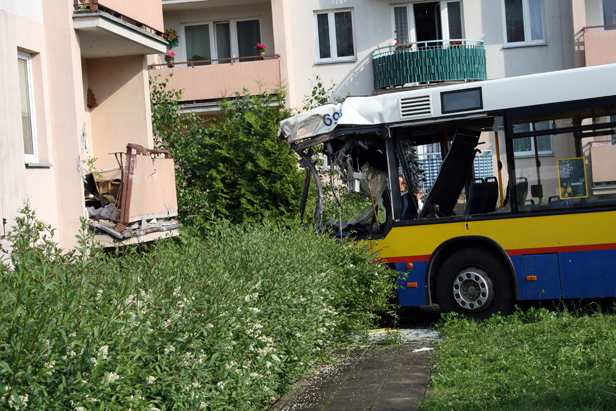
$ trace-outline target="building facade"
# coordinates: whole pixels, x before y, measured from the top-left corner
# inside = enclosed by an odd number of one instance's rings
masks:
[[[418,77],[410,75],[405,78],[404,67],[400,68],[396,78],[380,82],[377,64],[383,53],[410,52],[390,46],[397,43],[408,44],[417,51],[432,49],[445,57],[417,63],[427,72],[458,71],[456,80],[469,80],[499,78],[566,69],[586,65],[586,53],[591,53],[589,65],[614,61],[604,50],[593,54],[584,43],[589,40],[602,49],[612,38],[611,27],[585,28],[612,24],[616,3],[612,0],[470,0],[434,1],[330,0],[326,1],[254,0],[163,0],[165,27],[177,31],[179,40],[177,46],[171,49],[176,53],[176,62],[189,62],[174,66],[173,86],[185,90],[184,101],[199,111],[212,113],[216,111],[214,100],[223,96],[229,96],[245,87],[254,92],[259,90],[258,86],[273,87],[278,83],[287,84],[290,107],[303,107],[302,101],[312,90],[312,81],[317,74],[326,84],[335,83],[334,96],[367,95],[382,92],[383,86],[418,84]],[[478,65],[479,77],[459,72],[449,54],[460,48],[479,50],[481,61],[471,60],[469,64]],[[253,46],[259,43],[267,45],[265,58],[256,61]],[[171,71],[157,65],[158,74],[166,75]],[[189,64],[191,60],[202,61],[201,65]]]
[[[164,53],[167,42],[162,38],[163,22],[160,0],[134,0],[127,2],[120,0],[2,0],[0,4],[0,51],[3,57],[0,61],[0,110],[2,114],[0,148],[0,214],[5,223],[0,234],[4,236],[13,224],[18,210],[25,200],[29,201],[39,217],[56,229],[56,239],[64,249],[73,247],[82,217],[87,217],[84,201],[84,176],[91,167],[100,170],[119,166],[111,152],[125,152],[128,142],[152,148],[152,137],[147,60],[146,55]]]

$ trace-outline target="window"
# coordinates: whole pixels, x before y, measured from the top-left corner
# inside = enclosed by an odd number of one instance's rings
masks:
[[[31,56],[27,54],[19,53],[18,58],[19,83],[21,110],[21,118],[22,126],[25,161],[31,163],[38,163],[38,151],[36,133],[32,84],[31,61]]]
[[[219,21],[187,26],[184,27],[186,57],[188,61],[198,60],[223,59],[229,59],[216,62],[213,64],[230,63],[233,56],[245,57],[256,56],[255,45],[261,42],[260,25],[260,20],[229,20],[227,21]]]
[[[538,155],[543,156],[553,155],[552,135],[544,135],[542,136],[518,138],[513,140],[513,144],[515,157],[526,157],[535,156],[535,147],[534,138],[538,139],[536,142],[538,153]],[[534,123],[534,129],[533,127],[533,123],[520,123],[514,124],[514,133],[523,133],[532,131],[547,130],[551,128],[549,121],[541,121]]]
[[[460,1],[440,1],[436,2],[398,4],[392,7],[392,17],[393,37],[395,42],[402,43],[447,39],[461,39],[464,37],[462,23],[462,9]]]
[[[337,11],[319,12],[315,12],[317,59],[318,62],[352,61],[356,59],[355,54],[353,19],[352,11],[348,10]]]
[[[503,0],[504,16],[505,44],[513,46],[545,44],[545,30],[543,4],[543,0]]]

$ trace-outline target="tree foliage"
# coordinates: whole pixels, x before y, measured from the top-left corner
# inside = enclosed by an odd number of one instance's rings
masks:
[[[195,214],[212,213],[235,222],[259,221],[265,217],[275,219],[293,218],[297,213],[302,186],[302,174],[297,165],[297,160],[289,146],[276,136],[280,121],[293,114],[284,104],[285,92],[282,88],[260,95],[249,95],[245,89],[243,94],[236,93],[235,98],[220,100],[221,113],[206,127],[195,114],[183,115],[178,102],[182,96],[180,91],[167,90],[167,80],[160,82],[155,78],[152,82],[152,103],[153,125],[159,148],[168,149],[179,167],[176,173],[179,208],[188,213]]]

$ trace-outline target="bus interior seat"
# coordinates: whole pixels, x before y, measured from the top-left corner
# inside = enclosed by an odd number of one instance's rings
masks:
[[[474,178],[471,182],[469,189],[469,194],[466,208],[464,214],[467,215],[476,214],[481,212],[481,206],[484,201],[485,193],[485,182],[483,178]]]
[[[409,220],[413,220],[416,216],[416,211],[417,207],[412,207],[411,201],[413,201],[412,194],[406,193],[402,195],[402,206],[403,206],[400,221]]]
[[[471,171],[476,153],[476,148],[479,139],[480,131],[470,130],[457,130],[454,136],[450,150],[441,165],[440,171],[433,186],[424,203],[424,205],[418,218],[451,216],[455,205]]]
[[[563,200],[558,196],[550,196],[548,200],[548,206],[550,209],[571,207],[575,201],[571,200]]]
[[[525,204],[528,193],[528,181],[526,177],[518,177],[516,183],[516,192],[518,208],[521,210],[525,209]]]
[[[474,178],[469,188],[469,197],[465,211],[465,215],[490,213],[495,211],[496,207],[496,202],[498,198],[498,184],[495,177],[489,177],[485,178]]]
[[[496,205],[498,198],[498,182],[496,177],[487,177],[485,180],[486,187],[485,188],[485,193],[484,200],[482,204],[481,213],[490,213],[496,211]]]

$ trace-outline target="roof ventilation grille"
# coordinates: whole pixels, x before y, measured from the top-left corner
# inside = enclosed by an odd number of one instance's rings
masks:
[[[425,117],[431,115],[432,111],[431,102],[431,95],[423,95],[425,96],[408,97],[400,99],[400,114],[402,118]]]

